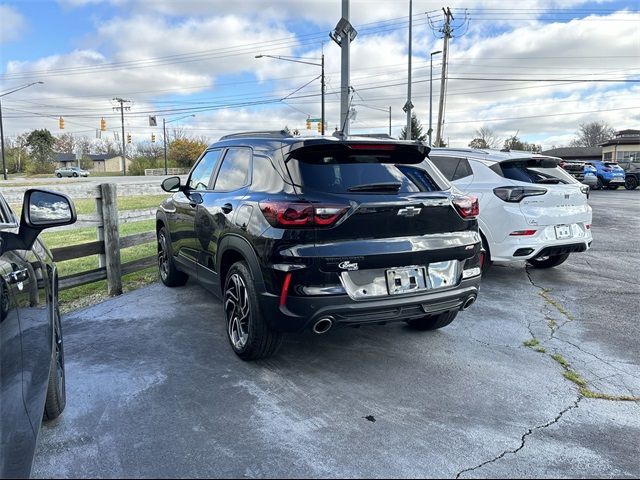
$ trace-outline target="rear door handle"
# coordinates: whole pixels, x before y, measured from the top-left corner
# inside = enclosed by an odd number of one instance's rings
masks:
[[[230,213],[233,209],[233,207],[230,203],[226,203],[225,205],[221,207],[221,210],[226,214]]]
[[[24,268],[26,269],[17,270],[13,271],[8,274],[8,283],[13,284],[19,283],[28,280],[29,276],[28,269]]]

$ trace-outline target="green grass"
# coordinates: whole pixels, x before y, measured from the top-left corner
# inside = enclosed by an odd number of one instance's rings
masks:
[[[563,376],[568,380],[572,382],[581,387],[586,387],[587,383],[578,373],[573,370],[569,369],[567,369],[564,373],[563,371]]]
[[[97,240],[96,227],[83,227],[83,228],[55,231],[46,231],[42,233],[42,237],[49,248],[53,248],[84,243]],[[155,219],[151,219],[142,221],[119,224],[120,237],[140,233],[154,231],[155,225]]]
[[[569,368],[569,364],[567,360],[561,355],[556,353],[551,356],[553,360],[554,360],[560,364],[563,368],[567,369]]]
[[[523,341],[523,345],[527,347],[534,347],[539,345],[539,340],[535,338],[533,338],[524,342]]]

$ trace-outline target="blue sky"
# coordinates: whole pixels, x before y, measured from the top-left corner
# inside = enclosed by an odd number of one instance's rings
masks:
[[[170,119],[195,112],[196,116],[177,123],[192,134],[214,139],[228,131],[288,127],[304,129],[307,115],[319,117],[319,68],[269,59],[254,59],[256,53],[318,57],[324,50],[327,67],[327,115],[329,132],[339,121],[340,50],[327,36],[341,15],[339,0],[316,2],[296,0],[225,2],[197,0],[79,0],[37,1],[1,2],[0,91],[35,81],[46,82],[2,99],[6,130],[11,136],[33,128],[47,128],[58,134],[57,117],[65,117],[66,131],[93,137],[100,118],[105,117],[112,132],[120,128],[110,99],[117,95],[133,100],[126,126],[138,143],[146,140],[152,132],[145,115],[160,111]],[[596,119],[609,122],[614,128],[639,128],[640,92],[634,80],[640,79],[640,1],[615,2],[549,1],[512,4],[490,0],[475,2],[450,2],[461,37],[452,39],[445,119],[445,136],[454,146],[466,145],[479,127],[489,126],[502,138],[517,130],[524,139],[547,147],[569,143],[579,124]],[[406,101],[408,0],[351,0],[351,20],[360,32],[353,45],[351,83],[356,91],[353,103],[375,108],[356,107],[357,115],[351,126],[352,132],[387,131],[387,108],[392,107],[392,131],[396,136],[405,121],[401,108]],[[442,49],[442,40],[433,35],[429,23],[439,24],[443,3],[430,0],[414,0],[413,87],[415,111],[427,130],[429,52]],[[439,94],[440,55],[434,58],[434,102]],[[580,79],[627,81],[618,83],[576,82]],[[285,101],[277,101],[310,81],[309,85]],[[274,103],[250,105],[268,99]],[[90,65],[92,72],[77,70]]]

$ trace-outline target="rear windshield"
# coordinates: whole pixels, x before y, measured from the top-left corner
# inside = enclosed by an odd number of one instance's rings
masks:
[[[547,184],[561,184],[574,183],[575,181],[568,173],[561,168],[556,166],[555,160],[550,159],[530,159],[526,160],[497,163],[490,168],[499,175],[508,179],[526,183]]]
[[[332,193],[366,194],[387,193],[409,193],[438,190],[437,185],[425,171],[411,166],[422,160],[413,154],[410,159],[405,153],[401,154],[391,151],[372,152],[368,151],[358,152],[341,151],[327,152],[298,151],[286,164],[294,184],[307,188]]]

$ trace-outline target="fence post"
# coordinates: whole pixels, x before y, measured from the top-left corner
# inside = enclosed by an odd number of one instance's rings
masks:
[[[117,196],[116,184],[101,184],[100,189],[102,201],[102,219],[104,236],[106,268],[107,272],[108,295],[113,296],[122,294],[122,281],[121,268],[120,243],[118,225]]]
[[[103,218],[102,197],[101,188],[97,187],[96,207],[96,211],[99,224],[97,226],[97,240],[104,243],[104,227]],[[106,259],[105,254],[98,254],[98,267],[102,268],[106,266]]]

